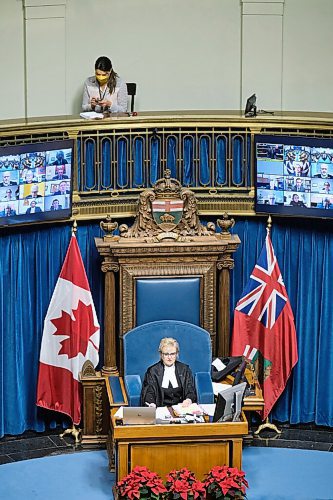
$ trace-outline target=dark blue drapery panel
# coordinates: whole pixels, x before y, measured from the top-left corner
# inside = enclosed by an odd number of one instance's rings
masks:
[[[45,427],[45,422],[54,419],[54,413],[37,408],[35,404],[39,354],[44,318],[59,274],[65,257],[71,234],[71,227],[63,225],[34,230],[10,231],[0,237],[0,298],[2,323],[0,333],[0,436],[7,434],[19,434],[28,429],[43,431]],[[101,324],[103,317],[102,282],[103,278],[100,268],[100,259],[94,243],[94,236],[100,236],[99,226],[95,225],[79,226],[77,236],[96,307],[97,315]]]
[[[170,135],[167,139],[167,158],[166,160],[167,168],[169,168],[171,172],[171,177],[176,178],[177,176],[176,167],[177,169],[177,142],[176,137]]]
[[[199,175],[200,184],[204,186],[208,185],[210,182],[209,156],[210,148],[210,136],[202,136],[199,141],[200,160]]]
[[[243,137],[239,136],[235,136],[232,140],[232,161],[233,159],[232,167],[232,183],[237,185],[241,185],[243,180],[243,167],[242,162],[243,157],[244,141]]]
[[[143,138],[135,138],[134,141],[133,155],[134,171],[134,176],[133,187],[142,187],[144,184],[144,175],[143,171],[144,159],[143,155],[144,147]]]
[[[160,170],[160,141],[159,137],[153,137],[151,138],[150,147],[150,169],[151,167],[150,174],[150,185],[152,185],[156,183],[160,176],[159,172]]]
[[[80,190],[82,189],[81,180],[82,175],[81,168],[81,149],[82,141],[83,140],[79,139],[77,141],[77,167],[76,165],[77,171],[77,175],[78,189]]]
[[[98,186],[94,167],[96,162],[96,148],[94,140],[89,139],[84,142],[85,154],[84,156],[85,160],[85,175],[82,180],[83,182],[83,188],[89,190],[93,190],[98,188]]]
[[[101,174],[101,187],[104,189],[108,189],[112,188],[111,164],[112,156],[112,141],[108,138],[102,139],[102,151]]]
[[[316,220],[316,225],[308,221],[288,221],[278,222],[274,221],[271,234],[273,244],[294,314],[298,341],[299,360],[293,372],[286,390],[273,409],[272,417],[280,421],[289,421],[293,423],[315,422],[316,424],[333,426],[333,383],[331,375],[333,368],[333,315],[331,303],[331,289],[333,266],[333,235],[329,231],[329,223]],[[242,242],[235,255],[235,267],[233,271],[231,287],[231,310],[233,310],[256,262],[266,235],[265,223],[257,220],[238,221],[233,230],[239,235]]]
[[[118,160],[117,163],[118,183],[117,187],[122,188],[126,188],[128,180],[127,177],[127,138],[120,138],[117,142],[117,156]]]
[[[216,140],[216,183],[219,185],[223,185],[226,181],[226,138],[223,136],[219,136]]]
[[[183,149],[184,159],[184,163],[183,184],[186,186],[192,186],[194,181],[193,176],[194,161],[193,154],[194,154],[193,147],[193,143],[194,141],[192,136],[186,136],[184,139],[184,145]]]
[[[247,144],[247,182],[248,186],[251,186],[251,146],[251,138],[249,137],[248,136],[246,146]]]

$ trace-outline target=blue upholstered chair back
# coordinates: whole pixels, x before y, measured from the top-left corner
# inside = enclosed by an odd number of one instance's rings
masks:
[[[200,327],[189,323],[175,320],[161,320],[144,324],[133,329],[125,334],[123,339],[124,353],[124,370],[125,386],[129,389],[134,384],[138,387],[143,381],[144,375],[148,367],[160,360],[158,349],[160,340],[165,337],[170,337],[174,338],[178,341],[180,350],[179,360],[189,365],[194,376],[198,373],[204,372],[210,381],[211,359],[212,359],[211,340],[208,332]],[[132,404],[137,404],[137,399],[133,399]],[[207,385],[205,385],[205,392],[207,392]],[[208,400],[204,402],[212,402]]]

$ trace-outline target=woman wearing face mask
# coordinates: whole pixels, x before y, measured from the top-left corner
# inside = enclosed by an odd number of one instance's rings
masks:
[[[113,69],[112,66],[111,60],[104,56],[100,56],[95,63],[95,76],[90,77],[85,81],[84,88],[82,106],[82,111],[90,111],[92,110],[98,112],[108,111],[112,113],[127,111],[128,96],[126,83],[121,79]]]

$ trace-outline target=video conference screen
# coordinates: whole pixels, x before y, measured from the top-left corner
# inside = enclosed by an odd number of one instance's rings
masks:
[[[289,215],[319,217],[333,217],[333,140],[327,139],[314,139],[297,137],[259,135],[255,137],[255,166],[256,188],[255,208],[256,212]]]
[[[71,217],[72,182],[73,140],[57,141],[0,148],[0,226],[37,222],[41,221],[65,219]]]

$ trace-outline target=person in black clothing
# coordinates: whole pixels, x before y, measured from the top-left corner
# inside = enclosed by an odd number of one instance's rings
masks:
[[[292,199],[290,203],[291,206],[297,206],[301,207],[306,208],[306,206],[302,200],[300,200],[298,194],[293,193],[295,194],[292,195]]]
[[[56,157],[57,159],[51,164],[54,165],[63,165],[68,164],[68,162],[66,158],[65,160],[64,154],[65,153],[61,150],[56,153]]]
[[[60,166],[56,166],[55,170],[55,174],[57,174],[51,179],[54,180],[58,180],[67,179],[69,178],[68,175],[66,175],[65,165],[58,165]]]
[[[159,352],[161,358],[159,362],[149,367],[145,375],[141,393],[141,405],[158,406],[170,406],[180,404],[187,406],[197,401],[197,396],[192,373],[188,365],[182,363],[177,360],[179,353],[179,346],[177,341],[172,338],[163,338],[160,343]]]

